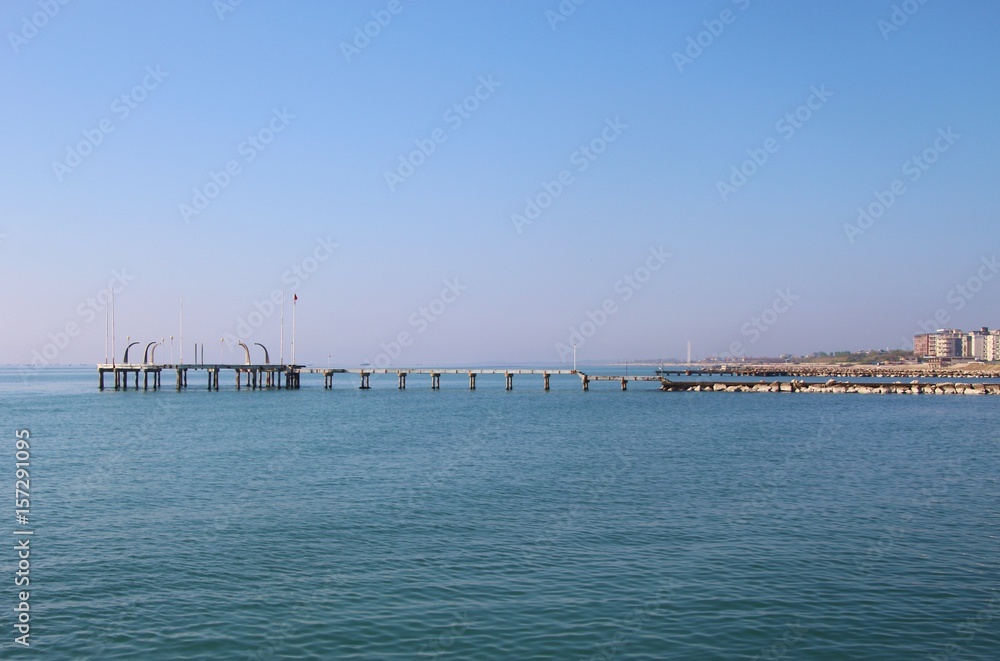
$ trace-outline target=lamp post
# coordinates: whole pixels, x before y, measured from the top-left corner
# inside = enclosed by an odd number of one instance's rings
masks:
[[[173,358],[173,343],[174,337],[172,334],[169,339],[170,339],[170,361],[172,365],[174,361]]]
[[[220,346],[219,363],[221,366],[222,362],[222,356],[224,341],[224,337],[220,337]]]
[[[577,369],[576,352],[576,345],[574,342],[573,347],[573,369],[574,373]]]

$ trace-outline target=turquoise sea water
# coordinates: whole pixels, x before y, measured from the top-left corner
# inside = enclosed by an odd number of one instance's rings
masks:
[[[14,430],[31,432],[31,651],[14,646],[15,551],[2,552],[3,658],[32,653],[42,658],[589,659],[829,659],[1000,658],[1000,399],[994,397],[737,393],[660,393],[655,385],[594,383],[585,394],[575,378],[553,378],[553,391],[542,392],[541,377],[515,376],[515,390],[504,392],[502,376],[481,376],[473,393],[464,377],[443,377],[440,392],[412,375],[404,392],[387,376],[360,392],[352,375],[324,391],[321,377],[304,377],[301,391],[208,390],[193,372],[186,392],[98,392],[94,368],[46,369],[25,382],[17,368],[1,368],[0,411],[6,436],[3,483],[14,490]],[[6,518],[14,530],[14,503],[8,499]]]

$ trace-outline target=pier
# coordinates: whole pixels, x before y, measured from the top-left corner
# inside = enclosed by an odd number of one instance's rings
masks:
[[[300,389],[302,375],[322,375],[324,389],[333,389],[335,376],[357,379],[359,390],[371,389],[370,378],[374,375],[395,375],[398,390],[404,390],[416,379],[421,379],[433,390],[441,389],[441,375],[466,375],[470,391],[476,389],[478,376],[504,376],[505,390],[513,391],[515,377],[539,376],[542,391],[550,390],[551,377],[576,376],[584,391],[589,391],[591,382],[617,382],[622,391],[626,391],[630,382],[657,382],[661,391],[676,392],[731,392],[903,394],[945,394],[1000,395],[1000,382],[908,382],[839,381],[832,379],[825,382],[796,380],[784,381],[713,379],[674,381],[665,376],[666,370],[658,370],[659,375],[620,375],[592,374],[577,370],[555,369],[451,368],[323,368],[289,364],[143,364],[97,364],[100,391],[106,388],[105,378],[110,375],[114,390],[140,390],[140,375],[143,391],[162,389],[162,376],[165,371],[174,373],[175,389],[180,390],[188,388],[189,372],[204,372],[204,386],[208,391],[219,391],[221,382],[232,383],[236,390]],[[692,370],[693,375],[709,374]]]
[[[129,379],[134,379],[134,389],[139,390],[139,378],[141,373],[143,383],[142,390],[158,390],[162,388],[162,372],[174,370],[176,389],[180,390],[188,387],[188,371],[205,371],[207,376],[207,390],[219,390],[221,372],[233,370],[235,389],[299,388],[300,367],[294,365],[250,364],[98,364],[99,388],[102,392],[105,388],[105,376],[109,374],[113,377],[113,386],[115,390],[129,390]]]
[[[324,389],[332,389],[335,375],[355,375],[359,380],[359,389],[370,390],[370,376],[379,374],[396,376],[399,390],[406,389],[408,376],[428,376],[431,389],[439,389],[442,374],[467,374],[470,391],[476,389],[477,377],[484,375],[505,375],[505,390],[513,390],[515,375],[541,375],[542,390],[550,390],[550,377],[575,375],[581,379],[584,391],[588,389],[590,380],[602,380],[610,377],[594,377],[575,370],[548,369],[451,368],[447,369],[421,368],[322,368],[288,364],[143,364],[98,364],[99,390],[106,389],[105,376],[110,375],[114,390],[129,390],[131,381],[135,390],[140,390],[140,374],[142,378],[142,390],[158,390],[162,388],[163,371],[174,372],[176,390],[187,389],[189,372],[206,372],[206,390],[219,390],[221,382],[232,380],[236,389],[300,389],[302,375],[323,375]],[[659,381],[658,377],[613,377],[619,379]],[[231,372],[232,376],[224,377],[220,375]],[[625,380],[621,388],[625,390]]]

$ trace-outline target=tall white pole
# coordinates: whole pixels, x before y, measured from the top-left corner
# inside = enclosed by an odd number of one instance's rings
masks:
[[[296,316],[296,304],[297,296],[293,291],[293,303],[292,326],[291,351],[291,359],[293,366],[295,363],[295,330],[296,326],[295,322]]]
[[[577,370],[576,351],[576,345],[574,342],[573,349],[573,370],[575,371]]]
[[[284,318],[284,293],[282,289],[281,300],[280,329],[280,337],[279,360],[279,364],[283,366],[283,340]]]
[[[111,325],[112,330],[111,337],[112,366],[116,363],[115,333],[115,300],[114,291],[112,287],[111,305],[112,309]]]
[[[183,348],[184,344],[183,339],[183,299],[181,296],[180,303],[180,328],[179,332],[180,352],[179,362],[183,365]]]
[[[104,365],[109,363],[108,357],[109,341],[110,319],[110,301],[108,301],[106,305],[106,316],[105,339],[105,358]]]

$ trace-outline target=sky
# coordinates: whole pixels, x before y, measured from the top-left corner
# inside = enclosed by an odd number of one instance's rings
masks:
[[[736,0],[612,2],[607,0],[282,2],[232,0],[143,3],[7,0],[1,7],[0,187],[0,364],[95,364],[106,359],[106,302],[114,289],[115,352],[120,361],[127,343],[163,341],[154,358],[192,362],[195,343],[205,345],[205,361],[243,362],[242,340],[259,363],[262,343],[273,360],[290,361],[294,294],[295,362],[314,365],[572,364],[574,343],[580,362],[686,356],[757,356],[910,346],[912,334],[940,327],[1000,326],[996,185],[1000,106],[1000,5],[987,0],[838,2]]]

